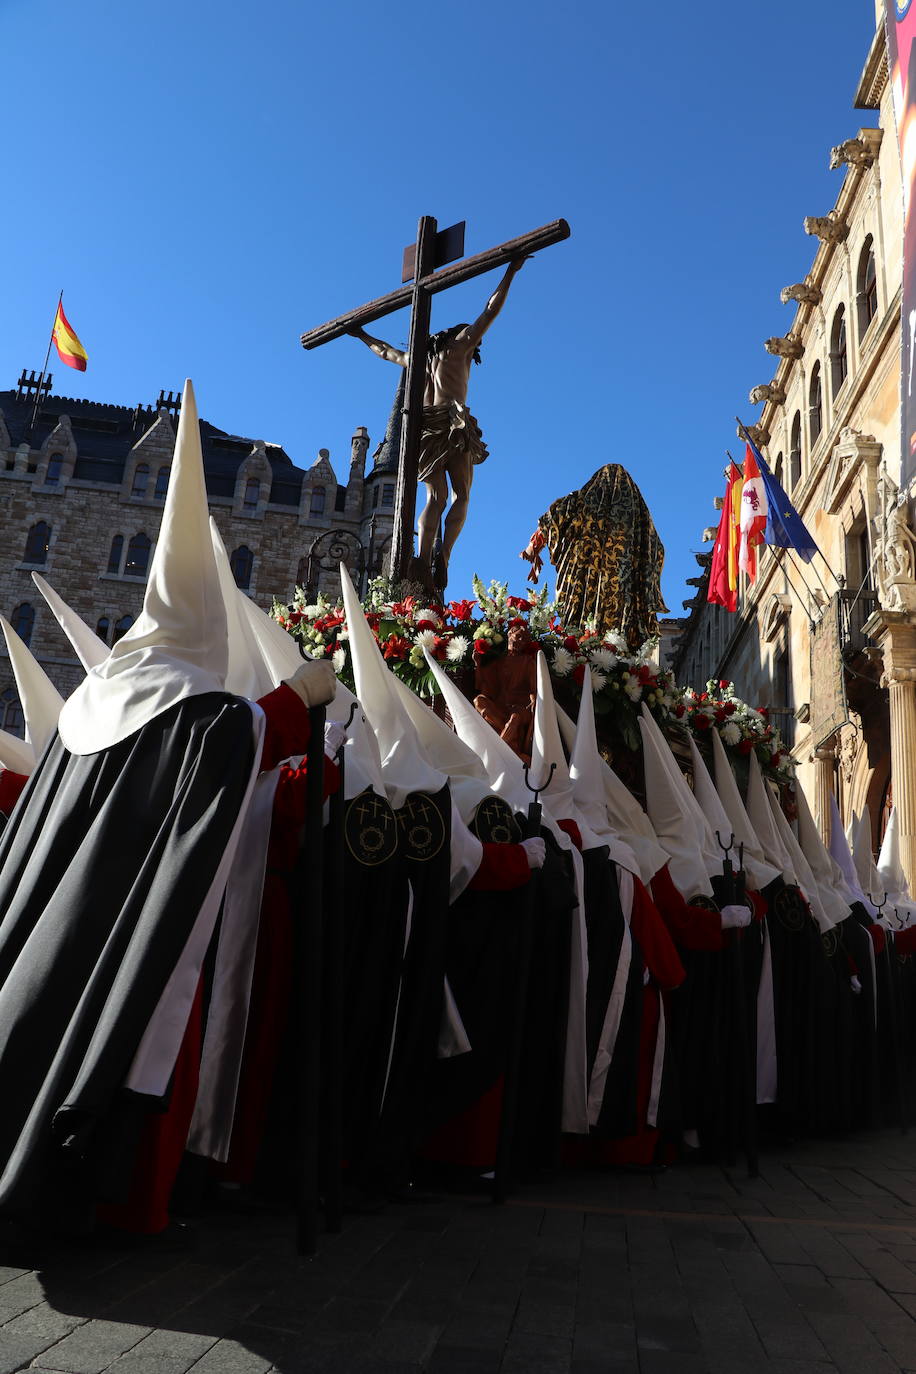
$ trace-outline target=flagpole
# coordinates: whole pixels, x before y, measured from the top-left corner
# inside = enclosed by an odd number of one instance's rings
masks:
[[[794,558],[791,565],[797,569],[809,598],[816,603],[817,600],[814,589],[805,577],[800,565]],[[797,597],[801,600],[803,599],[796,586],[788,576],[788,567],[785,563],[781,562],[777,556],[777,566],[782,568],[785,572],[790,586]],[[781,552],[791,554],[792,550],[781,545],[767,545],[774,549],[774,557],[777,549]],[[730,461],[737,466],[734,459],[729,450],[726,449],[726,453]],[[811,615],[809,610],[808,614],[809,622],[812,618]],[[824,587],[825,594],[829,595]],[[737,423],[741,424],[740,419]]]
[[[46,354],[39,381],[29,427],[29,436],[31,437],[36,421],[41,398],[42,388],[54,340],[54,333],[62,300],[62,289],[61,289],[54,316]]]

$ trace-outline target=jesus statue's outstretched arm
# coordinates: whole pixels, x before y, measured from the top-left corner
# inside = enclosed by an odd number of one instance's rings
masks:
[[[352,336],[359,339],[367,345],[376,355],[385,360],[407,367],[408,355],[406,351],[397,349],[385,342],[370,335],[358,327],[348,331]]]
[[[475,345],[479,343],[483,336],[502,309],[508,294],[509,288],[516,273],[520,270],[527,258],[523,256],[513,260],[509,265],[501,281],[489,299],[484,310],[475,322],[462,331],[459,337],[460,342]]]

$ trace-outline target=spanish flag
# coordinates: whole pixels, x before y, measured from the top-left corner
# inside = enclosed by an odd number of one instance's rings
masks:
[[[707,596],[707,602],[721,605],[730,612],[737,611],[738,561],[741,501],[743,481],[740,469],[732,462],[727,472],[727,485],[718,532],[713,550]]]
[[[88,356],[81,342],[69,323],[63,310],[62,302],[59,302],[52,334],[52,338],[60,358],[65,365],[84,372],[87,366]]]

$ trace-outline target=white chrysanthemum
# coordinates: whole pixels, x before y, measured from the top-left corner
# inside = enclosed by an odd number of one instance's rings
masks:
[[[425,608],[416,613],[415,618],[417,623],[428,621],[434,625],[441,626],[441,619],[439,615],[431,609]]]
[[[415,644],[421,648],[426,648],[432,650],[435,644],[437,636],[434,630],[424,630],[417,633],[414,640]]]
[[[742,735],[740,727],[733,721],[729,721],[724,727],[721,732],[723,741],[729,746],[733,746],[740,742]]]
[[[317,619],[321,613],[321,608],[318,604],[304,605],[301,611],[303,615],[310,619]]]
[[[618,655],[607,646],[602,646],[592,651],[590,656],[591,662],[594,666],[603,672],[606,672],[616,666],[619,660]]]
[[[607,678],[605,674],[599,670],[591,668],[591,679],[592,691],[596,693],[600,691],[606,686]]]
[[[553,672],[558,676],[562,677],[567,675],[571,672],[575,661],[573,655],[562,646],[555,650],[552,666]]]
[[[446,649],[446,657],[448,661],[457,662],[463,658],[469,649],[470,642],[465,636],[459,635],[454,635],[450,640]]]
[[[336,674],[339,674],[344,668],[346,660],[346,651],[342,648],[337,648],[332,657],[332,665]]]
[[[633,702],[637,702],[641,699],[642,693],[642,685],[638,678],[632,677],[626,684],[624,690]]]

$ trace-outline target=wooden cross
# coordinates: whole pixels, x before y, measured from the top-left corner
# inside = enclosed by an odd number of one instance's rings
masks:
[[[408,346],[408,360],[391,551],[388,571],[393,580],[407,579],[414,556],[413,541],[431,304],[433,295],[568,238],[571,230],[563,218],[488,250],[457,262],[464,247],[464,222],[437,233],[437,221],[426,215],[419,220],[416,243],[404,250],[402,287],[342,315],[301,335],[302,347],[309,351],[409,305],[411,310]]]

